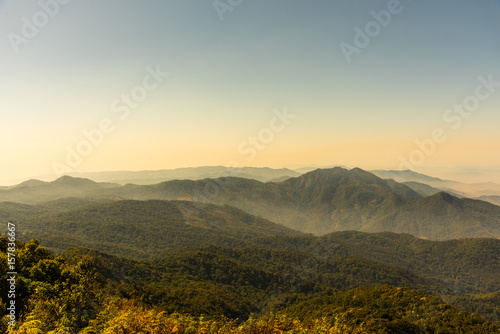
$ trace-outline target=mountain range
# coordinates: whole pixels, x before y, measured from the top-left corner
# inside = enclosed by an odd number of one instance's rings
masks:
[[[411,171],[412,170],[371,170],[372,173],[382,178],[389,178],[406,184],[411,183],[418,183],[433,187],[457,196],[476,198],[483,196],[500,196],[500,185],[493,182],[473,183],[465,183],[449,180],[443,180],[439,178],[429,176]]]
[[[141,185],[149,185],[172,180],[201,180],[207,178],[214,178],[231,176],[252,179],[264,182],[278,182],[316,170],[319,167],[303,167],[291,170],[287,168],[276,169],[265,167],[235,167],[213,166],[203,166],[201,167],[194,167],[158,170],[130,171],[111,171],[78,173],[74,172],[66,175],[76,178],[87,178],[96,182],[105,182],[123,185],[130,183]],[[443,191],[458,197],[466,197],[484,200],[499,205],[499,200],[494,196],[500,196],[500,185],[492,182],[474,183],[465,183],[449,180],[444,180],[408,170],[370,170],[371,173],[384,179],[392,179],[408,186],[422,195],[427,196]],[[54,175],[39,176],[40,180],[49,181],[54,180]],[[10,189],[5,186],[0,186],[0,190]],[[346,169],[350,168],[339,166]]]
[[[179,332],[181,328],[203,328],[197,332],[223,332],[214,329],[217,323],[227,332],[266,332],[269,328],[316,332],[335,326],[336,332],[385,333],[459,332],[498,333],[500,320],[500,207],[484,201],[458,197],[417,181],[399,182],[356,168],[349,170],[338,167],[310,171],[297,176],[265,182],[246,177],[225,176],[198,180],[174,180],[148,185],[110,183],[66,176],[51,182],[30,180],[16,186],[0,188],[0,220],[15,224],[18,262],[20,331],[27,328],[41,332],[59,331],[96,333],[111,328],[132,332]],[[6,312],[7,271],[0,272],[0,312]],[[0,257],[7,261],[8,238],[0,235]],[[0,330],[7,330],[5,318],[0,318]]]
[[[150,184],[154,184],[171,180],[182,180],[187,179],[194,180],[223,177],[229,176],[253,179],[265,182],[282,180],[287,178],[299,176],[303,172],[292,170],[287,168],[275,169],[267,167],[235,167],[213,166],[202,166],[198,167],[192,167],[171,169],[155,170],[133,171],[109,171],[80,173],[74,172],[66,175],[77,178],[86,178],[98,182],[103,182],[116,183],[122,185],[130,183],[143,185]],[[53,180],[53,175],[40,176],[40,179],[47,180]]]
[[[500,207],[483,201],[457,197],[443,192],[438,192],[431,196],[424,196],[407,185],[390,179],[382,179],[369,172],[356,168],[350,170],[337,167],[330,169],[320,169],[278,182],[262,182],[247,178],[227,177],[198,180],[172,180],[153,185],[140,185],[128,184],[124,186],[111,183],[99,183],[84,179],[65,176],[52,182],[29,181],[0,191],[0,200],[28,204],[37,204],[66,197],[76,197],[89,200],[107,201],[123,199],[144,200],[175,200],[186,201],[184,205],[186,218],[193,212],[198,212],[208,204],[231,205],[252,214],[293,229],[308,233],[324,234],[336,231],[351,230],[370,232],[385,232],[409,233],[417,237],[438,240],[474,237],[500,238]]]

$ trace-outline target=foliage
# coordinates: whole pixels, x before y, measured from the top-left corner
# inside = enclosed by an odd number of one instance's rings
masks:
[[[500,333],[500,327],[476,315],[459,312],[438,298],[426,295],[407,288],[397,288],[389,286],[361,288],[338,293],[330,297],[319,297],[302,302],[289,308],[286,312],[292,316],[304,321],[315,319],[325,319],[336,325],[346,326],[350,330],[358,330],[364,333],[469,333]]]
[[[60,333],[65,332],[72,333],[88,324],[89,320],[95,316],[95,312],[98,306],[98,293],[96,289],[95,276],[88,259],[82,258],[74,265],[67,263],[63,258],[52,255],[35,240],[29,242],[17,244],[16,258],[17,262],[16,289],[15,303],[19,326],[15,332],[9,325],[9,333],[45,333],[49,332]],[[1,296],[3,301],[7,301],[7,282],[6,271],[1,271]],[[0,236],[3,245],[6,239]]]
[[[33,240],[25,244],[18,242],[18,300],[21,312],[16,327],[8,327],[8,333],[283,333],[406,333],[460,333],[459,328],[468,333],[498,333],[498,326],[476,315],[458,311],[438,298],[411,289],[376,285],[342,292],[331,288],[336,284],[343,289],[350,289],[352,282],[342,282],[341,277],[366,277],[358,284],[373,284],[380,280],[394,279],[402,285],[413,284],[417,286],[423,282],[420,278],[387,266],[378,267],[376,263],[354,257],[322,260],[319,251],[313,257],[310,253],[254,248],[242,249],[214,246],[170,250],[154,260],[140,261],[117,257],[90,249],[72,249],[59,256],[53,255]],[[2,301],[6,300],[4,294],[6,287],[2,285]],[[493,302],[497,295],[483,297]],[[5,245],[6,239],[0,236],[0,244]]]
[[[25,240],[34,236],[54,251],[62,251],[69,247],[83,246],[137,259],[151,257],[166,248],[173,248],[215,244],[237,247],[243,243],[249,244],[252,238],[277,235],[300,235],[300,233],[258,217],[253,216],[239,209],[227,206],[206,205],[186,215],[183,211],[189,202],[177,201],[120,201],[108,203],[87,204],[69,209],[74,200],[66,200],[35,207],[25,207],[0,212],[0,216],[18,217],[12,221],[22,220],[22,224],[18,224]]]
[[[498,278],[500,274],[500,240],[483,238],[452,240],[438,242],[420,239],[407,234],[381,233],[372,234],[353,231],[346,231],[342,232],[336,232],[321,238],[322,242],[328,245],[335,245],[336,249],[342,250],[342,255],[358,256],[364,258],[379,261],[389,265],[397,266],[411,271],[420,276],[439,279],[449,285],[448,292],[457,295],[457,294],[479,292],[488,293],[500,290],[500,282]]]
[[[451,303],[456,307],[467,312],[479,314],[486,319],[495,322],[500,326],[500,291],[484,295],[474,295],[470,296],[468,295],[456,297],[457,296],[452,296],[449,298]]]

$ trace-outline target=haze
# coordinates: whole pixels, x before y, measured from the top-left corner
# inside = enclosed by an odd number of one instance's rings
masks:
[[[15,180],[64,172],[64,166],[73,172],[116,170],[149,170],[196,166],[223,165],[283,167],[343,165],[368,169],[400,169],[404,158],[416,172],[463,181],[500,181],[500,66],[500,1],[494,1],[335,1],[243,1],[232,7],[214,8],[212,1],[41,1],[9,1],[0,2],[0,91],[2,95],[0,102],[0,184],[10,184]],[[80,149],[79,157],[67,157]]]

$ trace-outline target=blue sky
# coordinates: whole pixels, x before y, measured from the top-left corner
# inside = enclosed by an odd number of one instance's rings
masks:
[[[232,8],[219,16],[212,1],[127,1],[61,0],[23,1],[5,0],[0,6],[0,89],[1,183],[41,175],[55,175],[64,170],[79,171],[159,169],[206,165],[226,165],[230,162],[243,166],[295,167],[301,165],[343,165],[376,168],[399,169],[402,159],[413,162],[412,169],[437,175],[462,169],[488,170],[488,177],[500,169],[500,137],[499,132],[500,86],[454,129],[443,117],[446,110],[464,102],[481,83],[479,76],[500,82],[500,1],[409,1],[352,1],[244,0],[234,7],[226,0],[220,2]],[[113,110],[112,103],[141,86],[149,70],[158,68],[169,74],[122,120]],[[356,27],[365,32],[370,23],[374,30],[368,46],[361,48],[347,60],[340,46],[345,43],[355,47]],[[87,148],[82,132],[99,128],[100,121],[111,120],[113,130]],[[416,141],[426,141],[436,127],[442,129],[447,137],[421,158]],[[267,131],[277,111],[286,109],[294,118],[280,131]],[[392,4],[397,10],[385,27],[376,22],[372,12],[387,11]],[[26,23],[35,24],[37,19],[40,26],[32,36],[26,36]],[[71,149],[79,155],[70,166],[67,162]],[[251,145],[251,136],[257,137],[257,144]]]

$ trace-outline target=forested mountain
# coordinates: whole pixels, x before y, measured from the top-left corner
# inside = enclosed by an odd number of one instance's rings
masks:
[[[476,315],[458,313],[455,308],[437,298],[416,292],[409,289],[383,286],[374,288],[359,288],[345,292],[337,293],[332,296],[315,298],[301,302],[288,308],[286,313],[304,322],[309,322],[315,319],[322,319],[344,325],[339,332],[343,330],[348,333],[355,329],[354,333],[475,333],[483,331],[497,333],[499,329],[495,326],[491,326]]]
[[[409,187],[391,180],[384,180],[360,169],[346,170],[338,167],[332,169],[315,171],[277,183],[263,183],[253,180],[234,178],[209,179],[196,181],[172,181],[150,186],[140,186],[128,185],[114,192],[117,196],[139,199],[183,199],[233,205],[255,215],[261,215],[270,220],[301,231],[321,234],[344,230],[357,230],[371,232],[388,231],[402,233],[410,233],[418,237],[440,240],[470,237],[500,237],[500,207],[483,202],[457,198],[443,193],[423,198]]]
[[[460,199],[443,192],[425,198],[413,199],[406,198],[399,196],[392,196],[383,201],[380,205],[366,213],[362,223],[357,225],[347,225],[342,222],[336,225],[335,230],[355,229],[361,231],[372,232],[389,231],[403,233],[409,233],[418,237],[436,240],[441,240],[472,237],[487,237],[496,238],[500,237],[500,207],[483,201],[467,199]]]
[[[381,179],[370,173],[358,168],[347,170],[337,167],[332,169],[318,170],[280,182],[263,182],[242,178],[226,177],[215,179],[193,180],[175,180],[152,185],[120,185],[96,183],[88,180],[65,177],[51,183],[37,184],[27,187],[16,186],[8,190],[0,190],[0,199],[25,203],[41,203],[47,200],[61,199],[67,194],[87,200],[108,201],[118,199],[148,200],[152,199],[169,200],[185,200],[190,202],[183,205],[186,213],[198,211],[208,203],[233,206],[296,230],[321,234],[345,230],[356,230],[370,232],[381,232],[386,231],[411,234],[418,237],[439,240],[473,237],[500,238],[500,207],[482,201],[456,197],[442,192],[430,196],[424,197],[406,185],[390,180]],[[60,191],[63,183],[68,190]]]
[[[386,264],[407,269],[423,277],[436,278],[446,281],[455,292],[465,291],[472,292],[492,292],[500,290],[500,244],[500,239],[481,238],[439,241],[434,241],[419,239],[407,234],[383,233],[366,233],[354,231],[344,231],[330,234],[320,238],[324,243],[334,245],[335,249],[345,249],[344,254],[360,257],[382,262]]]
[[[62,200],[34,206],[4,203],[0,204],[0,219],[9,221],[18,225],[18,231],[23,239],[37,238],[50,248],[61,251],[69,247],[84,246],[134,258],[150,257],[166,248],[173,248],[214,244],[230,246],[240,246],[257,237],[280,235],[299,235],[300,233],[262,218],[256,217],[234,207],[208,204],[194,211],[186,207],[189,202],[179,201],[136,201],[128,200],[88,204],[79,200]]]
[[[440,280],[421,277],[408,270],[359,257],[343,256],[333,245],[318,237],[306,236],[282,236],[278,242],[284,247],[283,240],[289,240],[290,245],[312,247],[310,251],[267,249],[256,247],[234,248],[215,246],[170,249],[148,261],[137,261],[83,248],[71,249],[58,256],[51,255],[36,240],[25,244],[17,241],[18,281],[16,303],[18,311],[17,326],[8,333],[42,332],[91,333],[269,333],[275,330],[285,330],[337,333],[456,333],[461,331],[479,333],[499,333],[500,328],[480,316],[458,311],[453,304],[447,304],[438,296],[447,297],[448,289]],[[461,294],[458,309],[472,308],[472,312],[482,311],[485,317],[498,321],[498,303],[485,297],[479,298]],[[8,301],[5,295],[7,288],[6,270],[3,266],[0,271],[2,301]],[[0,258],[6,262],[7,238],[0,237]],[[6,330],[8,318],[4,316],[0,322],[0,330]],[[371,239],[370,235],[356,233],[355,240]],[[392,239],[374,235],[375,240]],[[347,243],[336,248],[349,249]]]
[[[397,329],[416,334],[431,329],[453,332],[462,327],[476,333],[496,333],[499,327],[481,317],[500,323],[500,260],[500,240],[487,238],[435,241],[419,239],[407,234],[382,233],[372,234],[354,231],[335,232],[320,237],[295,231],[228,205],[194,204],[188,201],[136,200],[113,200],[105,196],[97,200],[85,198],[67,198],[34,205],[0,202],[0,220],[16,223],[17,240],[38,239],[60,256],[52,255],[34,241],[17,244],[19,294],[18,305],[24,305],[19,315],[19,333],[38,329],[43,332],[57,329],[72,333],[117,333],[118,328],[127,328],[131,332],[144,332],[167,333],[182,327],[201,334],[208,325],[215,334],[219,330],[239,332],[243,329],[265,334],[266,328],[287,328],[295,330],[330,328],[332,333],[381,331],[391,333]],[[432,201],[434,197],[414,198],[395,195],[385,181],[359,171],[360,175],[344,175],[334,182],[326,183],[316,191],[311,186],[313,178],[289,179],[287,187],[307,194],[304,198],[312,198],[312,208],[328,205],[332,195],[347,199],[346,204],[355,203],[365,194],[370,201],[387,196],[405,201]],[[6,301],[6,266],[0,271],[2,300]],[[6,261],[7,240],[1,236],[1,258]],[[350,193],[352,184],[365,186],[363,193]],[[440,193],[444,201],[457,201],[451,195]],[[261,184],[276,192],[276,184]],[[235,181],[259,184],[252,180],[230,179]],[[3,318],[0,327],[5,328],[7,319]],[[475,313],[481,316],[462,313],[457,310]]]
[[[364,286],[388,285],[415,289],[441,298],[464,310],[478,312],[497,322],[500,267],[500,239],[467,239],[443,241],[422,240],[407,234],[382,233],[374,234],[352,231],[336,232],[320,237],[300,233],[255,216],[233,207],[208,204],[193,211],[186,209],[187,201],[131,200],[97,203],[79,199],[66,199],[34,206],[2,202],[0,208],[1,220],[7,219],[17,225],[19,240],[27,240],[36,236],[52,250],[63,252],[69,247],[89,247],[100,251],[77,249],[63,253],[67,259],[93,258],[92,266],[101,273],[100,283],[114,282],[109,289],[123,291],[124,297],[137,299],[152,307],[159,307],[167,312],[179,311],[195,314],[208,313],[213,315],[221,313],[229,317],[245,317],[261,309],[277,309],[314,296],[323,296],[327,291],[346,290]],[[206,303],[213,304],[212,308],[200,307]],[[179,300],[190,301],[183,304],[176,304]],[[131,259],[147,259],[140,263]],[[206,298],[203,304],[196,298]],[[213,300],[214,290],[219,297]]]
[[[421,276],[456,283],[456,288],[470,293],[488,293],[500,290],[500,284],[496,278],[500,273],[500,239],[464,239],[439,242],[419,239],[407,234],[380,233],[370,234],[355,231],[337,232],[320,237],[300,233],[229,206],[217,206],[209,204],[194,211],[185,211],[189,201],[121,201],[106,203],[88,203],[77,200],[65,200],[34,206],[4,203],[0,204],[0,219],[16,223],[18,227],[18,238],[26,241],[36,237],[51,249],[60,252],[67,248],[84,246],[135,259],[155,257],[170,249],[214,245],[241,248],[245,247],[303,252],[319,255],[326,259],[345,257],[361,258],[399,267]],[[77,202],[83,205],[73,209]]]

